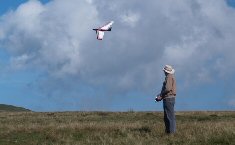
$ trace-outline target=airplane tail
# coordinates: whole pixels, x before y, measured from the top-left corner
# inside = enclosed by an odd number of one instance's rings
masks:
[[[97,34],[98,29],[93,29],[96,33]]]

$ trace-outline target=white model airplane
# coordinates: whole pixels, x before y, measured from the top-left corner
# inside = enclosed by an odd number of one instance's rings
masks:
[[[111,31],[112,27],[111,27],[114,22],[112,21],[109,22],[103,26],[96,29],[92,29],[96,31],[97,37],[98,40],[102,40],[104,36],[104,32],[107,31]]]

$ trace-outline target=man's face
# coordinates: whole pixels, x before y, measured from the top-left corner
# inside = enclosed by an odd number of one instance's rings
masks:
[[[169,75],[168,74],[168,73],[164,71],[165,76]]]

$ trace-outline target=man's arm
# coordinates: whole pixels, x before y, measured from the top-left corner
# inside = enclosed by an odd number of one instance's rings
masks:
[[[168,77],[167,75],[165,79],[164,90],[163,88],[160,96],[162,97],[162,99],[165,98],[167,94],[173,90],[172,82],[173,83],[172,77],[169,73]]]
[[[160,94],[159,93],[155,99],[155,101],[159,102],[160,101],[163,99],[165,91],[166,77],[165,80],[163,83],[162,88]]]
[[[166,94],[172,91],[173,90],[173,86],[172,83],[173,85],[173,80],[171,75],[169,75],[166,77],[166,81],[165,92],[164,93]]]

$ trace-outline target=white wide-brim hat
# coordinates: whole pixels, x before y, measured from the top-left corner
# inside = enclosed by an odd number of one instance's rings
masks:
[[[164,71],[170,74],[174,74],[175,72],[176,71],[172,68],[173,67],[169,65],[165,65],[164,69],[163,67],[163,71]]]

